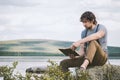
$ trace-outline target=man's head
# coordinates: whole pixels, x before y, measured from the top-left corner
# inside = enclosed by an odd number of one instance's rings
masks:
[[[95,15],[91,12],[89,11],[84,12],[81,16],[80,19],[80,20],[83,24],[85,27],[85,28],[90,29],[92,28],[92,25],[96,25],[97,23]]]

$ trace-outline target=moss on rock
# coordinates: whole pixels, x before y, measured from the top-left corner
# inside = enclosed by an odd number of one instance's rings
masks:
[[[89,68],[85,71],[82,71],[78,69],[76,72],[78,75],[77,79],[80,80],[120,80],[120,75],[119,77],[120,73],[120,66],[116,65],[107,64],[103,66],[97,66]]]

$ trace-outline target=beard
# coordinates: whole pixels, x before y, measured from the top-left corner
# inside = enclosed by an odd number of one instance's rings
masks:
[[[87,30],[88,29],[92,29],[92,26],[89,27],[85,26]]]

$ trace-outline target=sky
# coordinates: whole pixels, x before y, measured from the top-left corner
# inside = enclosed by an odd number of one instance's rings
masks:
[[[0,41],[8,40],[25,39],[50,39],[55,40],[72,41],[76,41],[81,39],[81,32],[84,28],[82,24],[79,19],[80,19],[81,14],[85,12],[86,11],[91,11],[96,15],[98,23],[101,24],[105,25],[108,31],[108,46],[119,46],[120,48],[120,39],[119,35],[120,29],[120,0],[0,0]]]

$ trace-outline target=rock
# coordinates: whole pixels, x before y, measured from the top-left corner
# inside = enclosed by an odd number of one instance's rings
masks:
[[[73,78],[77,78],[72,80],[120,80],[120,75],[119,77],[120,73],[120,66],[116,65],[106,64],[104,66],[100,66],[90,67],[86,70],[83,70],[77,69],[73,72],[76,72],[74,76],[77,76],[75,77]],[[44,75],[44,71],[45,72],[49,69],[46,67],[31,67],[27,69],[26,68],[26,72],[31,73],[39,73]],[[49,76],[49,73],[48,74]]]
[[[78,79],[83,80],[120,80],[120,66],[116,65],[113,65],[107,64],[103,66],[97,66],[89,68],[85,71],[82,70],[82,71],[78,69],[77,71],[76,69],[77,79],[80,80]]]
[[[40,74],[44,73],[47,69],[48,68],[44,66],[40,66],[38,67],[31,67],[26,69],[26,72],[29,73],[36,73]]]

